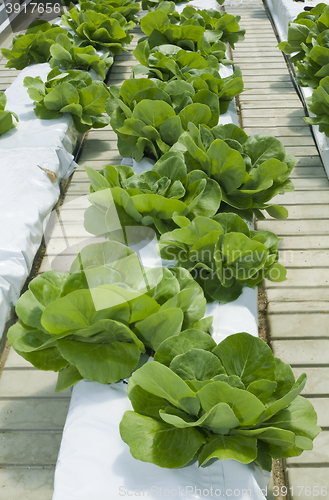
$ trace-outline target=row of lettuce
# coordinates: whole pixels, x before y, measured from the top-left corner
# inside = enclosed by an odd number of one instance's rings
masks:
[[[49,63],[53,71],[49,73],[47,82],[42,82],[41,78],[34,79],[34,90],[29,90],[31,98],[36,101],[35,112],[40,119],[50,119],[58,117],[65,113],[71,113],[77,130],[82,133],[92,128],[107,126],[109,120],[102,116],[106,100],[109,96],[106,85],[95,77],[104,80],[107,72],[113,63],[113,55],[122,53],[133,38],[130,32],[138,21],[136,15],[140,9],[139,3],[131,0],[105,0],[101,2],[81,1],[77,6],[71,5],[70,9],[61,16],[60,23],[52,24],[42,20],[34,20],[24,33],[14,37],[12,49],[1,49],[2,54],[8,61],[6,67],[21,70],[33,63]],[[18,117],[8,110],[4,110],[6,102],[4,93],[0,93],[0,136],[16,126],[13,117],[18,121]],[[31,79],[27,77],[26,84],[28,88],[31,84]],[[85,73],[88,70],[93,77]]]
[[[288,34],[288,40],[280,43],[279,48],[285,53],[291,55],[290,60],[295,66],[297,83],[303,87],[310,87],[314,89],[311,97],[306,100],[309,109],[315,116],[305,118],[305,121],[310,124],[319,126],[319,131],[324,133],[329,138],[329,6],[325,3],[319,3],[309,11],[300,13],[294,21],[289,25]]]
[[[244,332],[232,335],[217,345],[209,334],[213,317],[205,317],[207,302],[236,300],[245,286],[253,287],[266,278],[276,281],[284,281],[286,272],[278,262],[279,238],[270,231],[252,231],[245,220],[264,216],[263,211],[276,218],[286,218],[287,210],[270,202],[275,195],[294,189],[289,177],[295,161],[276,138],[257,135],[249,138],[236,124],[218,125],[219,117],[226,112],[232,99],[244,89],[239,69],[223,79],[219,74],[227,64],[225,42],[232,46],[245,35],[238,25],[239,18],[217,10],[201,10],[188,6],[178,15],[172,2],[162,2],[140,20],[144,35],[133,52],[139,63],[121,87],[96,84],[107,96],[88,91],[90,76],[75,69],[53,68],[45,83],[39,78],[24,80],[38,116],[48,119],[70,112],[77,130],[103,126],[110,121],[118,137],[118,147],[122,156],[140,160],[145,157],[152,160],[152,168],[137,175],[130,166],[107,166],[99,172],[86,167],[91,182],[90,207],[86,210],[84,223],[87,231],[106,240],[85,246],[73,262],[69,273],[50,271],[32,280],[15,307],[19,320],[9,331],[8,338],[15,350],[38,369],[58,371],[57,391],[65,390],[84,378],[109,385],[129,377],[128,394],[134,411],[126,412],[120,426],[121,435],[135,458],[167,468],[183,467],[197,456],[200,466],[214,458],[238,460],[243,463],[255,461],[266,470],[271,470],[271,459],[298,455],[313,446],[312,441],[319,432],[312,404],[299,395],[306,383],[305,374],[296,381],[290,367],[274,356],[263,341]],[[129,246],[152,240],[156,234],[160,256],[172,262],[174,267],[147,267]],[[79,7],[72,7],[66,17],[70,28],[83,24]],[[107,2],[94,2],[93,13],[102,12]]]

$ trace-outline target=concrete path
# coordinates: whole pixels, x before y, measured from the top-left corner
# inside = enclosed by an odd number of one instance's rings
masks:
[[[267,220],[257,222],[258,229],[267,229],[284,238],[281,247],[281,262],[288,268],[288,281],[281,283],[266,282],[271,340],[274,353],[292,366],[296,377],[305,371],[309,378],[303,394],[309,398],[317,410],[323,431],[314,441],[314,451],[306,451],[299,457],[288,459],[286,465],[288,484],[291,500],[329,497],[329,291],[329,184],[308,125],[303,120],[304,110],[292,84],[286,64],[281,52],[275,47],[278,43],[261,1],[232,6],[232,0],[226,10],[230,13],[241,16],[240,25],[247,30],[245,41],[238,44],[233,54],[234,61],[242,70],[246,90],[240,97],[242,121],[243,127],[248,134],[265,133],[278,137],[286,147],[286,151],[299,159],[292,176],[296,191],[277,196],[275,202],[288,207],[290,217],[285,221]]]

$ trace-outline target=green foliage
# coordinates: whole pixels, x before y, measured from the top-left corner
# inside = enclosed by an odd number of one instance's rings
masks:
[[[319,125],[319,131],[325,133],[326,136],[329,137],[329,76],[322,79],[318,88],[314,90],[312,96],[306,100],[309,107],[309,109],[315,116],[303,118],[306,122],[312,125]]]
[[[145,75],[149,78],[155,78],[168,83],[177,80],[186,81],[192,84],[196,91],[205,90],[209,90],[218,96],[220,108],[220,114],[224,114],[227,110],[230,102],[233,98],[243,90],[243,84],[240,69],[236,69],[234,74],[225,78],[221,78],[219,74],[219,63],[217,59],[213,54],[203,58],[198,52],[186,51],[175,45],[162,45],[151,50],[147,41],[138,44],[133,53],[136,58],[141,64],[133,67],[133,75],[141,74]]]
[[[15,113],[5,109],[7,101],[7,100],[6,96],[4,92],[0,92],[0,136],[5,133],[7,132],[16,126],[13,120],[14,117],[17,122],[19,121],[18,117]]]
[[[225,12],[220,12],[219,10],[207,9],[196,9],[191,6],[186,6],[182,12],[180,17],[180,21],[183,25],[187,21],[192,22],[196,25],[199,25],[212,32],[224,43],[229,43],[234,49],[234,44],[244,40],[245,30],[239,27],[240,16],[234,16]],[[223,1],[218,3],[223,3]]]
[[[221,192],[217,183],[202,172],[197,170],[188,173],[181,153],[176,153],[163,156],[154,166],[153,170],[139,174],[134,174],[132,167],[122,166],[115,167],[108,165],[99,173],[91,168],[85,167],[95,193],[90,195],[89,199],[92,204],[85,212],[85,229],[92,234],[110,234],[114,229],[117,221],[113,214],[113,209],[118,214],[121,225],[126,226],[142,225],[149,226],[153,225],[161,233],[168,231],[178,226],[172,221],[175,214],[182,214],[192,219],[196,216],[201,216],[209,217],[217,213],[221,198]]]
[[[137,255],[126,246],[113,241],[86,246],[73,262],[70,273],[48,272],[30,282],[28,291],[21,296],[16,305],[16,310],[19,320],[8,332],[9,341],[16,351],[38,369],[59,372],[57,391],[63,390],[84,378],[105,384],[114,383],[130,375],[139,364],[141,355],[147,350],[151,353],[172,335],[178,335],[182,330],[198,332],[193,326],[204,316],[206,303],[202,290],[187,271],[183,272],[161,268],[146,269],[142,268]]]
[[[110,18],[108,15],[92,10],[80,11],[77,7],[73,7],[68,13],[62,15],[62,23],[72,29],[83,42],[82,45],[92,45],[98,49],[104,48],[115,54],[121,54],[124,45],[128,45],[132,39],[132,35],[128,35],[128,31],[132,29],[136,24],[132,21],[127,22],[124,16],[117,12],[113,13]]]
[[[267,203],[275,196],[294,189],[293,184],[288,178],[296,162],[295,158],[286,154],[284,147],[280,141],[274,137],[261,135],[247,136],[240,128],[233,124],[215,126],[210,130],[202,126],[197,127],[190,122],[188,132],[184,132],[170,151],[183,151],[188,172],[198,168],[218,182],[222,190],[222,202],[221,211],[235,211],[251,221],[254,213],[260,219],[265,218],[260,210],[266,210],[273,218],[287,218],[288,212],[284,207]]]
[[[310,12],[301,12],[294,21],[289,24],[288,33],[288,40],[280,43],[278,46],[285,54],[296,54],[290,58],[291,62],[295,63],[304,59],[308,50],[312,50],[312,40],[315,39],[321,45],[327,46],[328,40],[329,18],[329,8],[327,4],[323,3],[319,3]]]
[[[180,17],[179,13],[176,10],[176,6],[174,1],[161,0],[157,5],[156,10],[165,12],[166,14],[169,18],[171,23],[174,24],[180,21]],[[144,10],[149,10],[150,12],[150,9],[142,7]],[[150,0],[151,3],[154,0]],[[143,7],[143,0],[142,1],[142,5]],[[144,0],[144,1],[148,1],[149,0]]]
[[[321,80],[329,75],[329,8],[327,4],[320,3],[309,12],[303,12],[289,25],[288,36],[288,41],[279,43],[279,48],[284,52],[288,54],[294,54],[290,59],[296,66],[296,75],[297,83],[301,86],[316,88],[319,86]]]
[[[158,46],[171,44],[176,45],[188,51],[198,51],[204,57],[211,55],[215,56],[220,62],[228,64],[232,62],[226,59],[226,46],[224,42],[220,40],[219,33],[216,31],[206,30],[204,26],[197,24],[195,20],[186,19],[181,25],[172,24],[169,15],[162,10],[157,9],[143,17],[141,21],[141,28],[147,37],[139,39],[139,44],[147,40],[149,48],[153,49]]]
[[[329,30],[327,31],[327,46],[322,46],[313,38],[312,43],[313,47],[310,49],[305,46],[304,48],[305,52],[305,58],[301,61],[297,61],[296,66],[297,64],[296,78],[299,85],[308,87],[317,88],[324,77],[329,76]]]
[[[187,344],[188,336],[183,332],[162,343],[173,350],[166,366],[155,360],[145,364],[132,374],[128,386],[128,394],[134,411],[126,411],[120,425],[121,438],[127,443],[134,458],[168,468],[183,467],[197,456],[200,465],[206,465],[213,457],[221,460],[232,459],[248,464],[255,460],[264,469],[271,470],[271,458],[286,458],[299,455],[305,450],[312,449],[314,439],[321,430],[316,424],[317,416],[311,403],[299,395],[306,383],[306,374],[301,375],[296,382],[290,367],[274,357],[271,350],[262,340],[247,333],[239,333],[229,336],[216,346],[208,345],[206,349]],[[175,348],[177,341],[179,348],[175,356]],[[182,335],[185,342],[179,342]],[[159,352],[164,349],[160,345]]]
[[[169,4],[170,5],[170,9],[171,11],[175,10],[175,4],[180,2],[179,1],[179,0],[166,1],[152,0],[142,0],[142,10],[149,10],[149,11],[153,8],[157,10],[158,10],[165,8],[162,6],[166,5],[165,9],[167,9]],[[176,11],[174,15],[175,19],[179,20],[179,15]],[[189,1],[191,0],[187,0],[187,2]]]
[[[253,287],[261,283],[264,278],[277,282],[285,281],[286,277],[286,270],[278,261],[278,248],[281,240],[274,234],[268,231],[255,231],[249,230],[248,226],[238,215],[231,213],[221,213],[211,219],[204,217],[195,217],[192,222],[182,217],[175,219],[180,228],[162,235],[159,242],[160,253],[163,258],[177,260],[178,265],[187,269],[194,274],[204,290],[207,300],[225,302],[229,302],[238,298],[242,291],[243,285]]]
[[[70,113],[73,119],[74,125],[78,132],[84,133],[91,128],[101,128],[106,126],[109,122],[108,116],[102,116],[105,111],[105,103],[109,96],[109,91],[105,84],[101,81],[93,81],[91,77],[88,73],[77,70],[69,70],[63,74],[56,66],[47,76],[47,81],[44,83],[40,77],[33,78],[28,76],[24,80],[24,85],[28,90],[29,96],[34,100],[36,116],[41,119],[53,119],[63,115],[63,113]]]
[[[21,70],[32,63],[43,63],[48,61],[50,57],[50,48],[55,42],[59,34],[67,38],[67,29],[62,28],[55,24],[52,25],[45,21],[37,20],[31,23],[25,33],[17,35],[13,40],[13,49],[1,49],[2,54],[8,61],[5,67]]]
[[[94,47],[90,45],[83,47],[76,46],[73,41],[67,36],[63,34],[59,34],[56,39],[55,43],[50,48],[50,56],[49,63],[52,68],[59,67],[65,70],[73,69],[74,68],[84,70],[93,70],[102,77],[103,81],[105,79],[107,71],[113,63],[113,57],[108,55],[108,53],[102,55],[98,55]]]
[[[120,89],[114,85],[110,87],[111,96],[106,104],[106,111],[111,117],[111,126],[118,136],[118,147],[120,154],[124,157],[132,157],[138,161],[145,155],[157,159],[169,151],[171,146],[175,144],[190,122],[212,126],[218,123],[220,109],[217,95],[208,89],[196,90],[191,83],[175,80],[168,84],[157,79],[151,80],[145,78],[125,80]]]
[[[98,55],[94,47],[90,45],[78,47],[79,40],[73,38],[66,28],[62,28],[57,25],[51,25],[47,22],[38,20],[31,23],[25,34],[19,35],[15,37],[12,50],[2,49],[3,56],[8,59],[7,67],[21,69],[34,62],[40,63],[49,62],[52,68],[57,66],[66,69],[79,69],[88,70],[92,69],[99,74],[105,79],[106,71],[113,63],[113,58],[106,54],[102,56]]]
[[[79,0],[80,7],[82,11],[91,10],[101,13],[108,16],[111,16],[117,12],[123,16],[124,16],[127,21],[133,21],[136,25],[139,19],[134,15],[140,11],[140,6],[138,2],[130,0]]]

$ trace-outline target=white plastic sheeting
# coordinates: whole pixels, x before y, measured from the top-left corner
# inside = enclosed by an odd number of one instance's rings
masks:
[[[211,9],[218,10],[218,3],[214,0],[194,0],[188,3],[188,4],[184,2],[176,4],[175,9],[180,14],[187,5],[193,7],[197,9]]]
[[[198,468],[197,463],[178,469],[164,469],[152,464],[135,460],[130,454],[129,448],[121,439],[119,432],[119,424],[125,411],[132,409],[126,393],[126,384],[120,383],[104,386],[94,382],[80,381],[74,389],[69,412],[66,423],[59,457],[56,469],[54,500],[118,500],[124,498],[183,498],[187,500],[196,500],[210,498],[249,500],[265,499],[269,475],[253,464],[245,465],[233,460],[217,461],[205,468]]]
[[[26,147],[33,148],[48,148],[52,150],[57,150],[61,149],[69,153],[73,152],[78,135],[73,125],[73,121],[70,115],[66,114],[59,118],[51,120],[40,120],[35,116],[33,102],[27,93],[27,89],[23,85],[24,78],[28,76],[33,78],[39,76],[44,82],[51,69],[48,63],[30,65],[22,70],[10,87],[6,90],[7,103],[6,108],[16,113],[19,117],[19,121],[18,126],[0,137],[0,149],[13,149]],[[72,162],[72,158],[67,155],[68,159],[57,166],[54,163],[54,171],[60,176],[64,176],[67,170],[68,161]]]
[[[72,154],[77,138],[72,119],[69,115],[53,120],[41,120],[36,117],[33,108],[33,103],[23,85],[23,81],[26,76],[40,76],[44,81],[51,67],[46,63],[30,66],[23,70],[6,92],[7,100],[6,108],[18,114],[20,120],[18,126],[0,137],[0,286],[0,339],[4,330],[5,325],[10,316],[11,309],[18,299],[21,289],[30,272],[33,261],[41,242],[47,217],[58,200],[60,194],[59,183],[75,165]],[[56,174],[57,180],[53,183],[42,168],[49,170]]]
[[[319,2],[315,2],[312,0],[305,0],[305,3],[294,2],[290,0],[266,0],[267,5],[271,13],[277,31],[281,42],[287,40],[289,22],[294,20],[300,12],[303,12],[305,6],[315,7]],[[324,133],[319,133],[319,126],[312,126],[314,137],[328,178],[329,180],[329,140]],[[303,95],[304,99],[312,95],[313,89],[308,87],[299,87]],[[325,3],[329,5],[329,0],[321,0],[321,3]],[[310,116],[316,116],[310,112]]]

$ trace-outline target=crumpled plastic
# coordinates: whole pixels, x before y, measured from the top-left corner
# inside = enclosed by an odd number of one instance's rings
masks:
[[[0,137],[0,335],[0,339],[10,315],[11,309],[18,299],[20,291],[30,272],[34,259],[42,240],[47,218],[60,196],[59,182],[71,173],[76,165],[72,154],[79,134],[74,129],[72,118],[68,115],[52,120],[40,120],[35,116],[33,103],[23,85],[23,81],[26,76],[40,76],[44,81],[51,68],[48,63],[32,65],[24,69],[6,91],[8,109],[15,112],[19,117],[18,126]],[[45,170],[55,174],[51,180]]]

